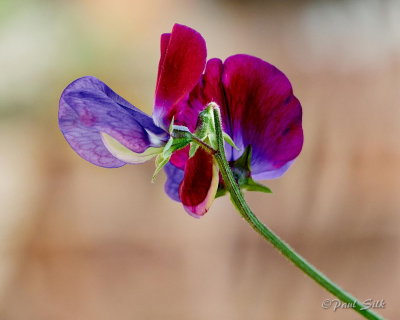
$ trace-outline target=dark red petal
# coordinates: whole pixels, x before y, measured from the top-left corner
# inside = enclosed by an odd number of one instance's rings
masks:
[[[184,174],[184,177],[180,187],[179,193],[181,201],[186,211],[194,217],[200,217],[206,213],[215,197],[218,186],[219,178],[218,170],[213,160],[213,157],[201,148],[199,148],[195,155],[187,161]]]
[[[160,61],[159,72],[155,95],[155,103],[153,117],[156,123],[163,128],[167,128],[173,115],[171,108],[190,92],[200,79],[206,62],[206,46],[205,41],[201,35],[196,31],[183,25],[175,24],[170,36],[162,36],[161,41],[161,50],[162,52]]]
[[[222,79],[225,90],[227,103],[229,110],[230,123],[232,138],[241,151],[234,150],[233,155],[234,159],[238,158],[248,144],[252,146],[252,160],[251,165],[253,178],[260,179],[279,176],[289,167],[289,163],[300,153],[303,144],[302,119],[302,112],[300,103],[293,94],[290,82],[282,72],[272,65],[258,58],[246,55],[236,55],[230,57],[225,61]]]
[[[157,89],[159,81],[162,67],[163,65],[166,54],[170,39],[171,35],[170,33],[165,33],[161,35],[160,44],[160,58],[158,67],[158,71],[156,87]]]

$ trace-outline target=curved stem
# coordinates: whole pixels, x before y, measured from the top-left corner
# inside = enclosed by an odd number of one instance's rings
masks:
[[[227,162],[225,154],[221,120],[219,108],[214,106],[214,116],[216,135],[218,147],[214,156],[217,162],[224,181],[234,204],[242,216],[252,227],[256,231],[266,240],[271,243],[274,247],[297,267],[309,276],[320,285],[339,299],[346,304],[362,315],[367,319],[383,319],[383,318],[365,306],[354,297],[338,286],[312,265],[258,219],[248,206]]]

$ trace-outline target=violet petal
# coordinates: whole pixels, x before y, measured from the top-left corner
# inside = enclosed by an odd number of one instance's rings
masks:
[[[135,107],[111,90],[108,86],[96,78],[87,76],[76,80],[69,85],[62,93],[59,106],[59,126],[66,139],[73,149],[85,160],[102,167],[119,167],[126,164],[112,155],[104,145],[100,133],[105,133],[115,139],[127,148],[136,153],[142,153],[149,147],[158,147],[164,144],[168,138],[168,134],[154,124],[153,119]]]
[[[169,162],[164,166],[164,170],[167,176],[167,179],[164,187],[165,191],[169,197],[176,201],[181,202],[179,195],[179,188],[184,176],[184,170],[179,169]]]

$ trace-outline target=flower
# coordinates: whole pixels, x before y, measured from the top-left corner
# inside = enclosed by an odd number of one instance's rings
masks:
[[[172,120],[177,125],[185,126],[193,133],[197,128],[199,114],[211,101],[220,106],[224,132],[232,138],[237,148],[225,144],[226,156],[241,186],[245,187],[248,182],[279,177],[286,171],[300,152],[303,144],[303,135],[301,122],[302,114],[301,105],[293,93],[290,82],[282,72],[272,65],[256,57],[240,54],[228,57],[224,62],[215,58],[206,62],[206,45],[202,35],[187,26],[175,24],[171,33],[161,35],[161,57],[159,62],[153,116],[149,116],[125,100],[96,78],[87,76],[73,81],[62,93],[59,106],[59,126],[69,144],[84,159],[96,165],[108,168],[115,168],[127,164],[141,163],[161,154],[171,137],[169,129]],[[224,185],[219,176],[218,168],[212,156],[200,147],[193,157],[189,157],[189,146],[174,152],[164,168],[167,175],[165,191],[172,199],[182,202],[187,212],[196,217],[202,216],[209,208],[219,189],[223,191]]]

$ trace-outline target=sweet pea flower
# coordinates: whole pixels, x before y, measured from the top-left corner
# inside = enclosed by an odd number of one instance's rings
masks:
[[[161,35],[161,56],[158,68],[153,115],[149,116],[118,95],[97,78],[88,76],[75,80],[62,93],[59,106],[59,126],[64,136],[73,149],[84,159],[101,167],[114,168],[129,164],[142,163],[163,153],[172,136],[171,124],[188,128],[190,132],[195,132],[199,125],[199,115],[211,101],[220,107],[224,132],[232,139],[237,149],[226,142],[225,149],[227,159],[241,187],[256,185],[254,181],[279,177],[286,171],[300,152],[303,144],[302,120],[302,110],[298,99],[294,96],[290,82],[282,72],[272,65],[258,58],[243,54],[230,56],[224,62],[216,58],[206,61],[206,45],[202,35],[187,26],[175,24],[171,33]],[[218,167],[211,154],[200,148],[190,158],[188,146],[174,152],[164,167],[167,177],[165,191],[173,199],[181,202],[188,213],[196,218],[205,214],[219,191],[224,191],[224,183],[220,177]]]

